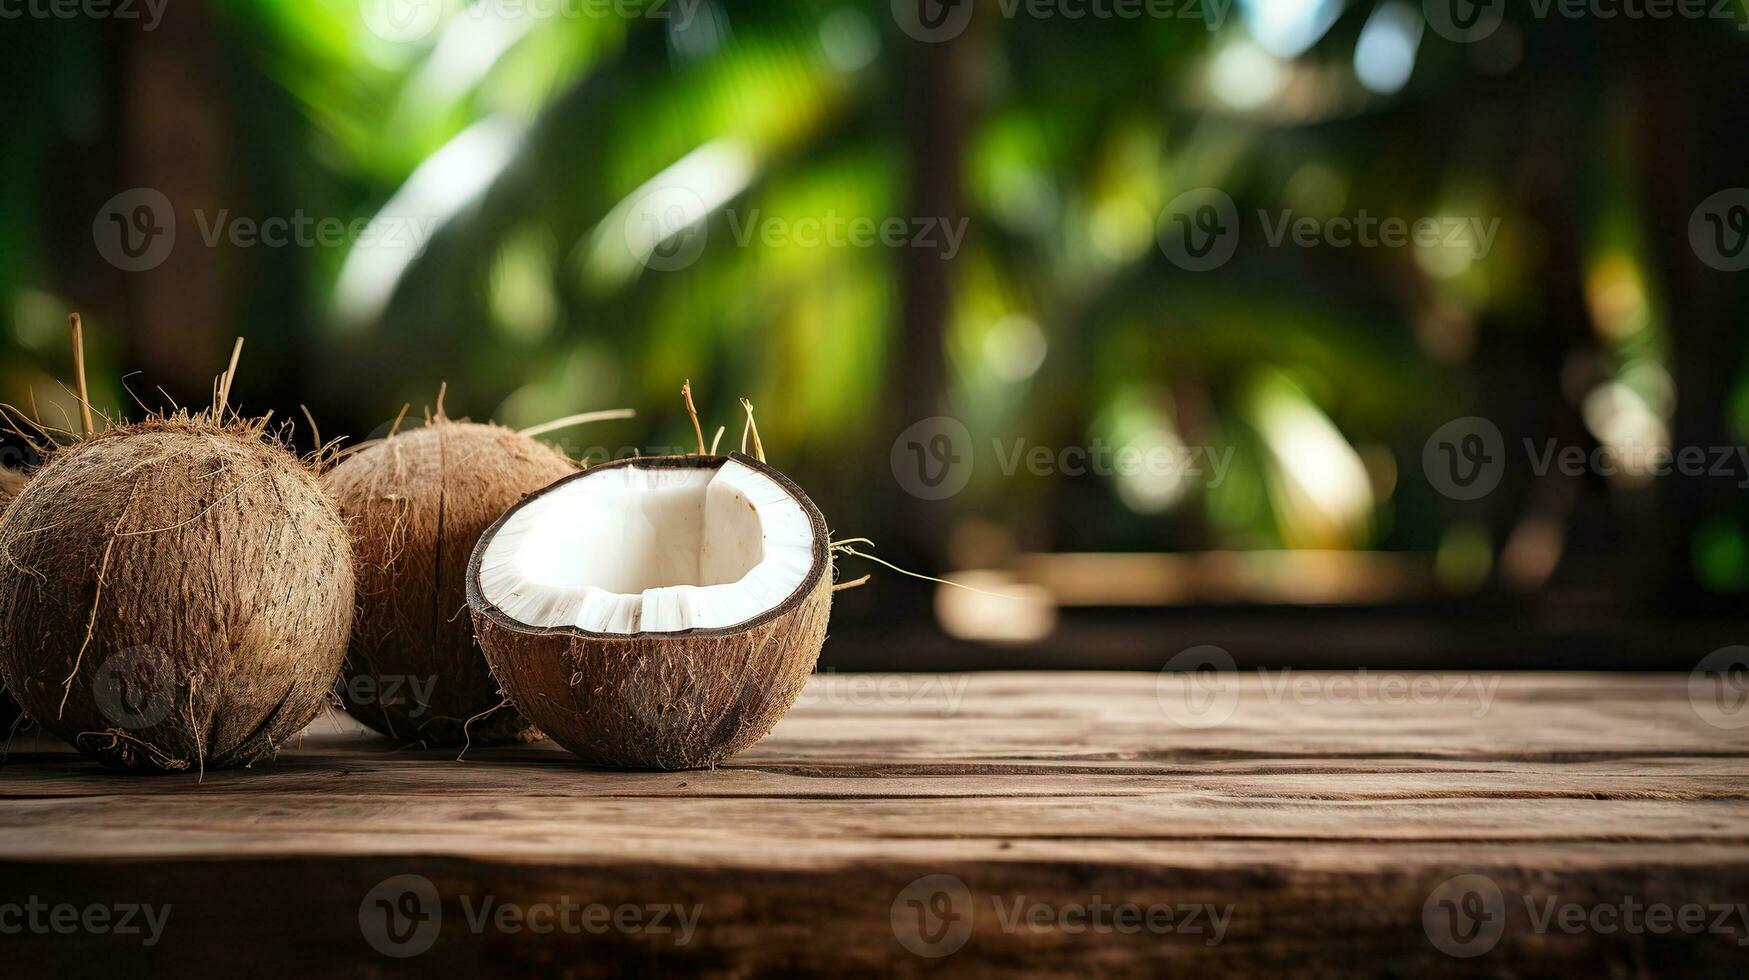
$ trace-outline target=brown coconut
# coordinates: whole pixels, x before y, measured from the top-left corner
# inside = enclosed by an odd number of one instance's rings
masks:
[[[338,512],[303,462],[264,435],[265,424],[179,414],[110,429],[52,453],[0,521],[0,677],[34,720],[87,755],[124,770],[171,771],[240,767],[268,757],[319,713],[341,660],[352,613],[354,581],[349,542]]]
[[[477,646],[467,611],[466,574],[469,558],[483,530],[526,495],[577,471],[577,466],[560,451],[513,430],[493,425],[438,419],[422,428],[396,435],[351,455],[323,478],[349,523],[358,560],[359,604],[339,690],[346,711],[376,731],[400,741],[446,746],[513,743],[541,738],[539,731],[506,701]]]
[[[751,746],[769,733],[795,702],[815,667],[825,639],[833,591],[829,543],[824,517],[802,490],[776,470],[743,454],[728,456],[677,456],[620,460],[594,467],[531,496],[494,523],[477,544],[468,568],[468,597],[481,646],[498,680],[519,709],[551,738],[586,761],[613,768],[675,770],[711,767]],[[569,627],[532,628],[515,620],[483,596],[480,581],[481,560],[493,535],[524,506],[574,480],[589,479],[618,466],[717,468],[730,458],[772,477],[800,503],[813,524],[814,561],[802,585],[780,604],[755,619],[732,627],[672,633],[600,634]]]

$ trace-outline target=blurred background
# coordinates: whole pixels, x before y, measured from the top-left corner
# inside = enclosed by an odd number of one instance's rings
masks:
[[[249,339],[231,402],[293,421],[298,449],[314,449],[301,404],[329,437],[381,435],[406,403],[418,419],[447,382],[447,413],[524,427],[592,409],[634,406],[640,417],[548,436],[580,460],[693,447],[677,389],[690,378],[707,426],[739,446],[742,396],[753,401],[769,459],[809,491],[841,537],[868,536],[888,560],[1012,597],[937,588],[847,556],[840,577],[874,580],[840,596],[822,668],[1156,667],[1189,646],[1217,644],[1245,665],[1680,668],[1742,636],[1739,613],[1749,581],[1749,382],[1743,340],[1749,251],[1749,117],[1740,93],[1749,47],[1741,5],[1640,18],[1466,0],[478,0],[131,0],[124,4],[19,0],[0,7],[0,68],[8,93],[0,168],[0,400],[70,429],[68,310],[84,313],[95,404],[115,415],[207,400],[236,334]],[[28,448],[7,438],[0,462],[30,464]]]

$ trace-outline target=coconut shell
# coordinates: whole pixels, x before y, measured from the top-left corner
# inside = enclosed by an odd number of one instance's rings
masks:
[[[775,479],[801,503],[815,527],[814,565],[796,592],[764,615],[734,627],[669,633],[599,634],[568,627],[534,628],[515,621],[482,595],[479,571],[488,542],[520,506],[507,513],[482,536],[468,567],[468,595],[480,644],[493,672],[517,707],[552,739],[588,762],[613,768],[675,770],[711,767],[751,746],[769,733],[795,702],[815,668],[826,634],[832,596],[832,580],[826,525],[817,507],[786,477],[766,465],[736,453],[732,458]],[[719,466],[727,457],[684,456],[615,461],[570,478],[583,479],[614,466]],[[570,480],[531,496],[532,501]]]
[[[0,675],[34,721],[90,757],[130,771],[181,771],[240,767],[268,757],[319,713],[341,660],[352,615],[354,580],[349,543],[338,512],[304,464],[280,445],[265,440],[261,423],[228,423],[181,414],[116,428],[50,455],[0,523]]]
[[[540,738],[540,732],[506,702],[477,646],[467,612],[466,571],[476,541],[491,523],[530,493],[577,472],[576,465],[556,449],[505,427],[438,419],[428,426],[395,436],[352,455],[324,477],[348,522],[359,563],[359,605],[339,692],[346,711],[373,729],[398,741],[447,746],[522,742]]]

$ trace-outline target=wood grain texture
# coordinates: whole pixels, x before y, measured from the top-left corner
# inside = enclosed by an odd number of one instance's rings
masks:
[[[270,765],[185,779],[121,777],[39,739],[15,738],[0,774],[0,930],[9,904],[169,903],[161,942],[142,948],[141,936],[27,930],[3,937],[10,964],[60,969],[104,963],[148,974],[232,969],[493,975],[527,968],[589,976],[678,971],[730,976],[801,971],[844,975],[1278,973],[1736,975],[1749,957],[1749,754],[1749,728],[1717,728],[1690,701],[1686,675],[1422,675],[1432,695],[1386,704],[1356,693],[1386,677],[1291,672],[1234,681],[1229,717],[1210,727],[1186,727],[1178,675],[1066,674],[817,677],[772,736],[713,772],[623,773],[590,769],[548,742],[467,753],[397,750],[335,714],[322,719]],[[1501,923],[1500,937],[1471,959],[1442,952],[1439,886],[1458,875],[1482,875],[1500,894],[1480,917]],[[1623,904],[1703,908],[1707,927],[1694,933],[1537,925],[1550,907],[1618,908]],[[537,933],[514,919],[472,923],[486,898],[519,911],[573,903],[640,919],[646,926]],[[409,906],[415,957],[383,956],[366,935],[384,936],[379,884],[409,874],[430,882],[431,904]],[[967,928],[949,955],[916,955],[920,921],[905,901],[942,892]],[[1175,910],[1177,925],[1127,934],[1101,906]],[[691,934],[647,928],[654,906],[698,910]],[[1232,908],[1217,941],[1208,913]]]

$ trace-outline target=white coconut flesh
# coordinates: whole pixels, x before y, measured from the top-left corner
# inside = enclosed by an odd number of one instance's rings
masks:
[[[530,501],[503,523],[480,557],[480,595],[518,623],[537,628],[573,627],[594,633],[625,634],[734,627],[782,605],[806,580],[814,564],[815,526],[797,498],[768,475],[733,459],[716,468],[627,465],[599,470],[563,484]]]

